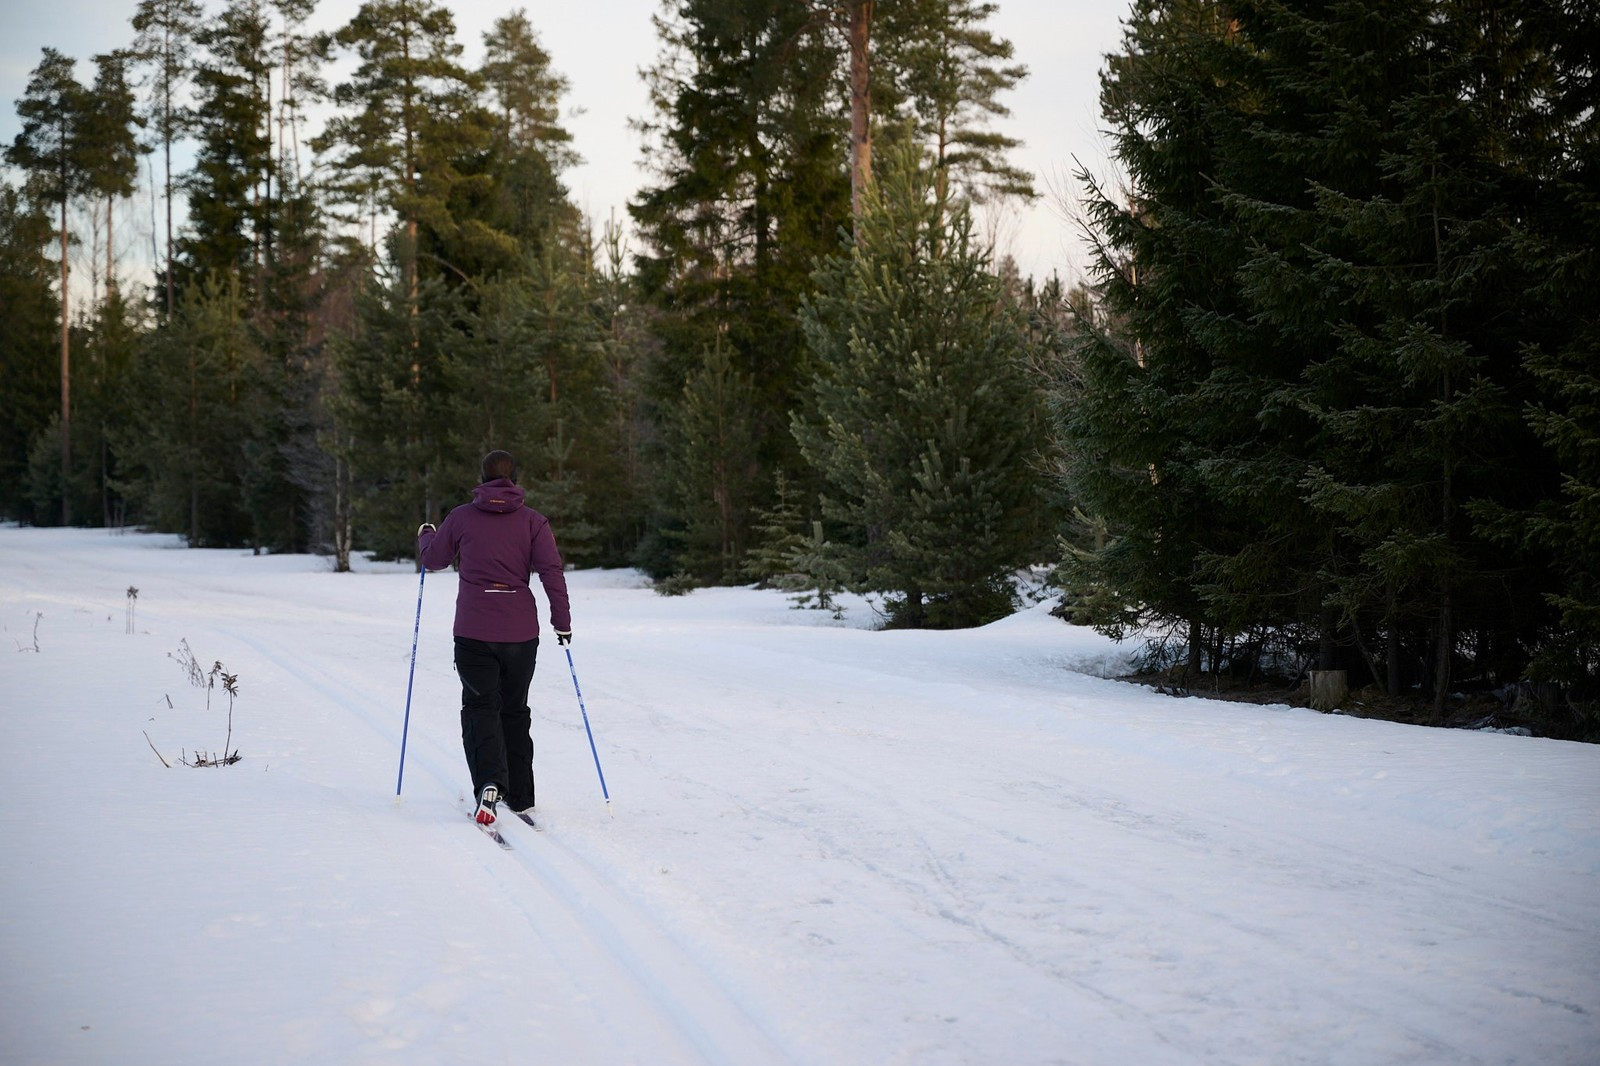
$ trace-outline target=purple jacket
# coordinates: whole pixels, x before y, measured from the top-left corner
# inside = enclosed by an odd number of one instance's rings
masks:
[[[571,630],[570,607],[561,557],[546,517],[524,505],[524,491],[508,479],[496,479],[475,487],[472,503],[455,507],[435,531],[424,530],[418,539],[421,562],[428,570],[443,570],[460,554],[460,566],[454,635],[492,642],[522,642],[539,636],[537,607],[529,585],[530,572],[538,573],[549,603],[551,624],[558,632]]]

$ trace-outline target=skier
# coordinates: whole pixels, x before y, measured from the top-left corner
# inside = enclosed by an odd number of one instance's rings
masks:
[[[536,603],[529,585],[530,573],[537,572],[549,603],[551,625],[561,646],[571,642],[570,607],[561,558],[547,518],[524,504],[524,491],[516,485],[516,463],[508,452],[496,450],[483,457],[482,482],[473,491],[473,502],[455,507],[437,528],[425,522],[418,529],[419,559],[428,570],[442,570],[459,556],[459,577],[454,626],[454,661],[463,689],[461,716],[463,744],[477,802],[475,817],[479,824],[492,827],[500,799],[520,814],[534,805],[533,747],[527,694],[535,668],[539,629]]]

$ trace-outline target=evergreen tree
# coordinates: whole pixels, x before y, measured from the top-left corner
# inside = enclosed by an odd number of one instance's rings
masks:
[[[553,70],[549,54],[542,48],[523,10],[498,20],[484,38],[486,53],[480,74],[491,95],[495,112],[492,128],[490,172],[494,182],[493,200],[478,212],[484,224],[515,239],[522,254],[539,256],[548,242],[557,241],[575,249],[581,244],[578,213],[571,205],[559,174],[578,161],[570,133],[560,122],[560,107],[569,82]]]
[[[35,195],[56,207],[59,214],[59,296],[60,410],[57,434],[62,475],[61,524],[71,523],[70,495],[67,486],[71,469],[71,397],[69,247],[68,207],[72,198],[89,188],[88,155],[83,137],[86,108],[85,91],[74,75],[74,61],[53,49],[45,47],[39,66],[33,71],[23,97],[15,105],[23,126],[5,155],[7,161],[27,172]]]
[[[1470,5],[1418,3],[1372,7],[1362,19],[1312,20],[1269,7],[1273,21],[1311,44],[1309,71],[1322,76],[1305,89],[1324,128],[1323,158],[1340,158],[1338,138],[1361,128],[1366,151],[1355,173],[1331,171],[1314,185],[1316,230],[1305,243],[1317,252],[1314,269],[1297,271],[1304,288],[1329,294],[1332,350],[1306,367],[1303,401],[1320,429],[1308,479],[1308,501],[1352,548],[1327,569],[1331,601],[1354,630],[1376,673],[1398,691],[1403,658],[1418,657],[1430,662],[1424,681],[1442,721],[1466,635],[1482,675],[1505,680],[1519,675],[1528,662],[1518,634],[1547,624],[1536,590],[1548,580],[1532,556],[1510,562],[1484,538],[1471,514],[1484,508],[1517,507],[1556,488],[1520,416],[1518,395],[1527,389],[1515,350],[1528,325],[1508,223],[1530,205],[1529,182],[1505,137],[1516,124],[1496,112],[1521,110],[1551,87],[1523,82],[1513,34],[1496,30]],[[1330,76],[1366,88],[1325,103]],[[1385,633],[1382,656],[1369,647],[1374,632]],[[1287,313],[1303,321],[1304,307]]]
[[[625,251],[618,226],[609,223],[601,241],[600,267],[590,284],[590,308],[596,327],[604,378],[603,418],[591,416],[588,424],[599,432],[598,445],[592,450],[589,483],[588,514],[597,527],[595,550],[599,565],[626,566],[646,530],[649,504],[643,457],[650,430],[642,413],[637,375],[652,340],[637,295],[635,279],[625,268]]]
[[[308,32],[305,26],[315,12],[315,0],[270,0],[279,17],[276,66],[279,78],[276,163],[281,199],[291,199],[302,193],[303,172],[300,149],[300,124],[302,108],[306,103],[326,98],[329,92],[321,69],[328,60],[332,42],[327,34]]]
[[[164,163],[165,240],[164,307],[167,316],[174,314],[176,303],[175,280],[173,276],[174,253],[173,210],[174,173],[172,163],[172,146],[186,131],[190,112],[183,98],[185,85],[188,79],[194,39],[202,17],[202,9],[197,0],[141,0],[131,22],[137,34],[132,53],[151,68],[151,96],[148,102],[150,127],[162,146]]]
[[[1128,23],[1126,52],[1108,63],[1102,98],[1133,186],[1130,204],[1096,193],[1090,207],[1102,240],[1097,271],[1113,327],[1089,323],[1072,345],[1071,381],[1061,406],[1068,488],[1091,517],[1106,521],[1106,544],[1077,554],[1066,570],[1120,596],[1139,613],[1113,617],[1189,624],[1191,665],[1226,635],[1261,626],[1320,645],[1324,667],[1363,667],[1393,692],[1421,683],[1441,719],[1463,659],[1500,684],[1528,665],[1527,634],[1549,631],[1550,558],[1530,540],[1511,558],[1499,545],[1519,543],[1514,519],[1554,493],[1553,467],[1519,417],[1534,387],[1519,350],[1534,341],[1549,355],[1573,336],[1572,320],[1528,303],[1527,292],[1559,257],[1537,252],[1549,177],[1560,172],[1552,117],[1568,108],[1552,59],[1576,30],[1551,3],[1514,18],[1475,2],[1311,5],[1276,1],[1251,4],[1139,3]]]
[[[496,20],[491,30],[484,34],[485,59],[480,72],[498,107],[497,141],[516,152],[538,151],[557,172],[580,161],[572,147],[572,135],[562,124],[560,115],[561,101],[570,86],[566,78],[552,70],[551,57],[541,45],[524,8]]]
[[[31,443],[44,435],[58,406],[59,382],[56,372],[59,303],[51,289],[52,266],[43,250],[52,237],[50,220],[41,208],[10,185],[0,181],[0,308],[0,405],[8,414],[0,423],[0,514],[9,520],[38,521],[42,516],[34,507],[27,464]],[[59,510],[60,491],[52,482],[50,498]]]
[[[329,338],[335,379],[329,406],[338,431],[331,445],[336,458],[349,466],[351,514],[357,541],[383,558],[407,558],[415,553],[415,530],[422,521],[440,521],[445,505],[459,499],[461,472],[474,470],[477,458],[459,454],[451,448],[457,405],[450,386],[450,370],[467,338],[459,294],[432,278],[420,286],[414,299],[403,268],[390,273],[357,297],[355,328],[348,334],[336,333]]]
[[[1591,739],[1600,736],[1600,565],[1600,378],[1595,369],[1600,343],[1600,311],[1593,296],[1600,271],[1600,130],[1593,118],[1600,93],[1592,72],[1600,49],[1600,27],[1567,4],[1540,1],[1518,9],[1514,20],[1502,11],[1487,11],[1479,23],[1501,57],[1479,92],[1491,103],[1497,145],[1492,157],[1516,194],[1500,196],[1515,281],[1502,287],[1497,322],[1511,322],[1505,344],[1517,351],[1526,386],[1517,392],[1542,452],[1516,457],[1518,476],[1547,469],[1550,479],[1529,479],[1543,490],[1535,499],[1473,500],[1467,505],[1490,541],[1523,564],[1519,589],[1538,594],[1554,614],[1544,625],[1530,624],[1531,611],[1522,614],[1520,635],[1532,657],[1527,677],[1565,690],[1564,708],[1554,699],[1543,700],[1550,717],[1540,725],[1554,735]]]
[[[346,208],[371,212],[373,253],[377,248],[376,219],[378,211],[393,211],[402,227],[401,261],[410,297],[416,301],[421,277],[416,259],[423,216],[429,214],[437,227],[442,221],[437,205],[441,189],[423,187],[430,161],[424,157],[424,138],[431,132],[438,141],[447,142],[447,123],[462,117],[464,98],[470,95],[470,75],[460,63],[461,49],[449,11],[430,0],[368,0],[335,36],[338,45],[355,53],[359,63],[350,79],[335,88],[334,99],[341,111],[329,120],[322,135],[313,142],[318,151],[335,151],[332,161],[337,176],[334,193]]]
[[[141,343],[139,308],[125,301],[114,287],[96,310],[84,333],[74,390],[78,398],[75,437],[78,443],[76,467],[72,473],[75,509],[84,516],[98,514],[100,523],[108,528],[124,525],[128,516],[126,501],[118,486],[122,476],[123,458],[118,449],[118,429],[129,417],[129,382],[134,360]]]
[[[588,542],[581,457],[590,441],[577,442],[603,405],[592,402],[590,382],[596,374],[588,366],[598,361],[598,336],[584,298],[581,277],[572,256],[556,245],[531,258],[522,271],[489,286],[468,325],[471,338],[451,367],[455,393],[469,401],[462,407],[462,461],[466,470],[476,469],[472,459],[500,447],[517,456],[529,504],[547,514],[561,531],[564,555],[582,556]]]
[[[807,409],[792,424],[801,449],[823,483],[823,517],[849,536],[838,548],[862,586],[891,593],[892,620],[910,626],[960,627],[992,620],[1013,606],[1008,574],[1038,548],[1033,521],[1040,499],[1030,462],[1040,429],[1038,399],[1026,375],[1026,335],[973,235],[969,208],[959,203],[949,215],[934,194],[934,177],[904,148],[875,182],[850,252],[831,258],[817,273],[818,291],[801,315],[819,369]]]
[[[717,345],[705,352],[702,365],[688,376],[670,422],[664,427],[667,467],[675,475],[665,484],[665,502],[682,524],[664,534],[673,545],[675,570],[701,583],[724,581],[737,573],[746,548],[746,517],[752,508],[757,471],[754,459],[755,429],[753,416],[754,382],[738,370],[727,348]]]
[[[951,178],[962,193],[977,202],[1004,196],[1034,197],[1031,176],[1008,162],[1005,155],[1022,143],[989,127],[990,121],[1011,114],[999,97],[1027,76],[1026,67],[1013,62],[1013,44],[997,37],[983,25],[997,11],[997,4],[975,0],[904,0],[884,6],[880,21],[878,58],[881,110],[904,108],[913,120],[917,138],[931,153],[938,178],[936,193],[942,198],[952,197]]]
[[[664,43],[662,57],[650,75],[654,117],[643,127],[655,180],[630,207],[646,246],[638,260],[642,298],[651,305],[660,348],[639,377],[647,413],[662,428],[679,421],[676,409],[684,400],[683,383],[704,371],[709,352],[728,359],[731,374],[751,382],[754,486],[770,486],[774,470],[801,468],[785,424],[806,375],[806,352],[795,314],[815,260],[836,248],[837,232],[848,216],[843,127],[829,93],[838,58],[832,39],[803,5],[773,1],[754,4],[724,0],[683,0],[656,21]],[[690,517],[670,506],[701,474],[672,465],[689,453],[667,448],[658,453],[658,496],[663,526],[680,529]],[[729,544],[743,544],[748,514],[735,509]],[[699,563],[668,560],[664,569],[702,572]],[[703,498],[692,506],[717,510],[717,502]]]
[[[259,287],[259,273],[265,264],[272,212],[269,194],[274,163],[270,135],[270,77],[272,61],[268,53],[270,25],[262,0],[232,0],[214,21],[207,22],[196,34],[196,42],[206,49],[205,61],[195,67],[194,80],[199,97],[191,128],[198,135],[199,147],[194,170],[185,183],[189,194],[189,222],[192,232],[179,241],[178,288],[212,275],[236,278],[248,303]]]
[[[1078,588],[1102,590],[1113,602],[1100,625],[1119,637],[1130,626],[1166,626],[1182,631],[1194,670],[1219,621],[1209,612],[1196,578],[1202,556],[1215,544],[1248,542],[1249,535],[1229,525],[1231,507],[1210,492],[1202,473],[1209,455],[1195,447],[1206,423],[1221,431],[1244,427],[1238,405],[1253,399],[1243,390],[1228,392],[1224,375],[1209,398],[1196,393],[1210,372],[1211,356],[1188,327],[1197,315],[1220,320],[1239,313],[1234,280],[1239,245],[1225,224],[1210,181],[1223,161],[1217,142],[1236,122],[1227,105],[1237,90],[1236,78],[1225,76],[1228,24],[1219,6],[1204,0],[1176,3],[1139,0],[1125,22],[1123,53],[1109,58],[1102,79],[1102,109],[1111,127],[1116,157],[1126,169],[1131,188],[1128,201],[1111,195],[1090,179],[1089,217],[1100,237],[1093,267],[1110,325],[1086,322],[1071,351],[1074,389],[1061,403],[1060,433],[1067,495],[1090,516],[1105,522],[1108,535],[1103,547],[1067,558],[1065,579]],[[1208,407],[1218,395],[1227,403],[1219,410]]]
[[[122,478],[113,483],[153,528],[182,533],[192,548],[251,544],[255,538],[240,490],[244,480],[240,438],[247,434],[253,396],[248,378],[261,359],[255,336],[244,318],[247,312],[237,279],[220,277],[186,291],[175,315],[163,329],[145,334],[130,373],[129,415],[111,433],[111,446],[124,458]]]
[[[137,113],[135,97],[127,81],[127,66],[132,57],[129,53],[120,51],[96,56],[97,76],[90,98],[92,105],[85,112],[83,136],[89,190],[105,198],[107,215],[106,262],[107,292],[114,298],[118,288],[116,264],[114,209],[117,201],[132,195],[137,184],[139,147],[134,130],[145,126],[145,120]]]

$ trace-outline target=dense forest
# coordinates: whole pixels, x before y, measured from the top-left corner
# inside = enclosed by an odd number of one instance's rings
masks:
[[[573,564],[642,567],[664,592],[760,580],[823,607],[839,589],[877,592],[890,625],[956,627],[986,622],[1016,607],[1019,571],[1048,569],[1062,615],[1113,633],[1157,633],[1152,663],[1220,680],[1332,670],[1448,722],[1461,692],[1492,692],[1549,735],[1600,736],[1600,287],[1599,23],[1582,0],[1135,1],[1098,78],[1116,182],[1081,173],[1094,266],[1086,279],[1021,278],[974,224],[982,204],[1038,194],[1003,131],[1006,93],[1027,75],[981,0],[663,0],[640,132],[650,179],[629,205],[632,238],[578,211],[562,178],[582,151],[562,123],[569,86],[525,11],[498,18],[471,66],[449,10],[433,0],[370,0],[336,33],[311,32],[314,0],[137,0],[124,49],[80,62],[46,46],[20,100],[0,202],[0,518],[38,525],[145,526],[210,546],[399,558],[412,554],[414,528],[463,500],[486,450],[507,448]],[[138,192],[159,204],[150,272],[119,279],[119,245]]]

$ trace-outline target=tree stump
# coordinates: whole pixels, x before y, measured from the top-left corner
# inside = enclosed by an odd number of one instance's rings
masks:
[[[1348,694],[1348,676],[1346,670],[1311,670],[1309,673],[1310,695],[1309,701],[1312,708],[1326,712],[1334,710],[1341,706]]]

